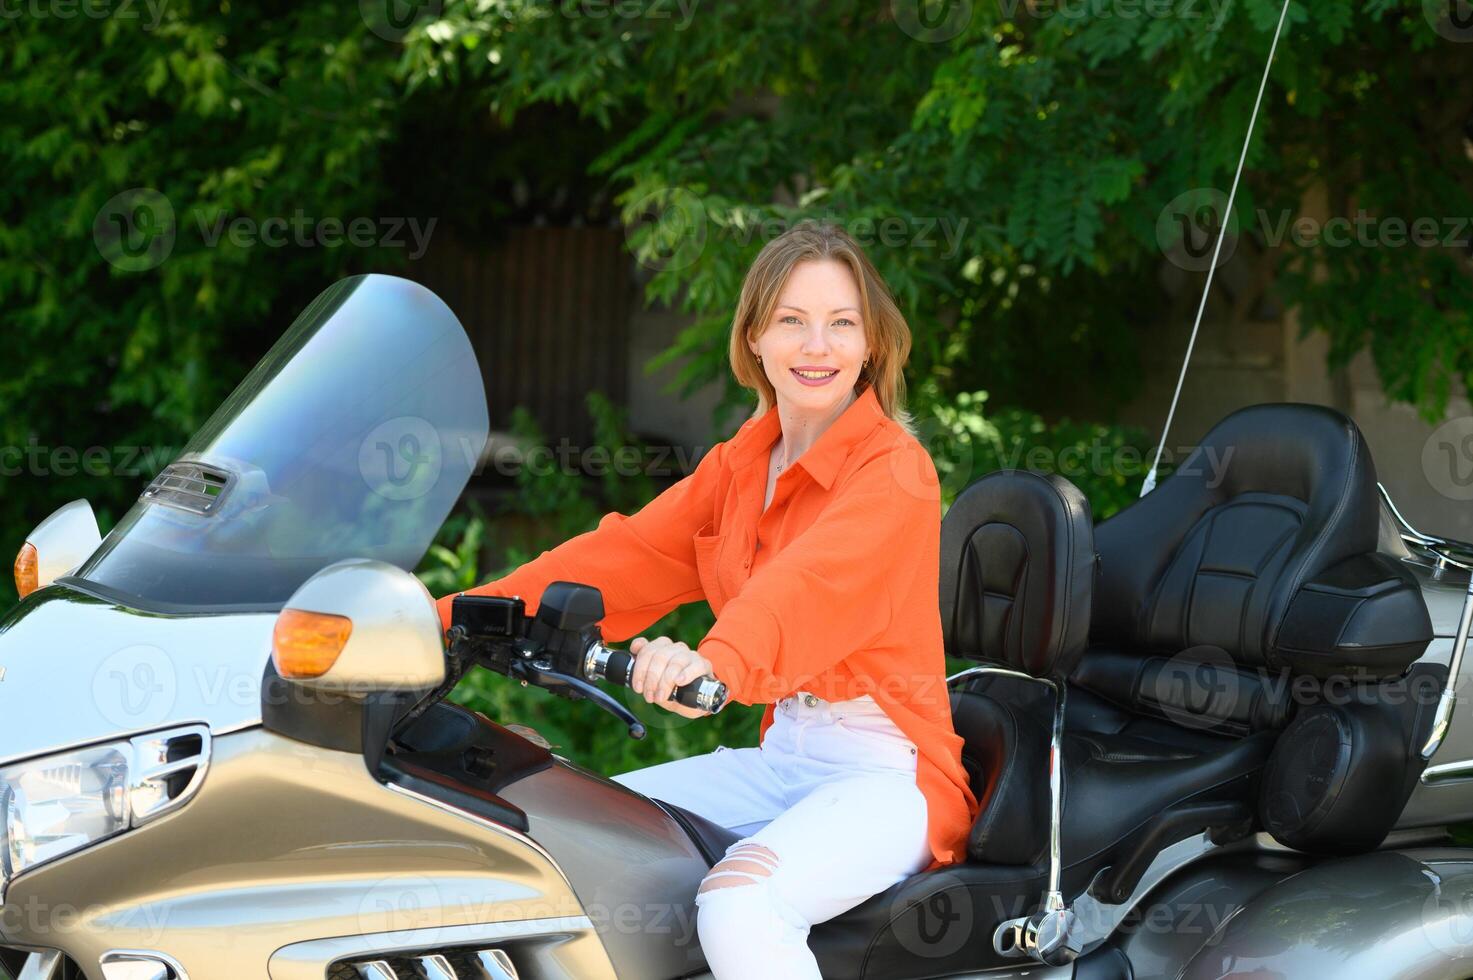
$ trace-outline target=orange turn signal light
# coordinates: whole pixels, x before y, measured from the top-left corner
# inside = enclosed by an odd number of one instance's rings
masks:
[[[351,633],[352,621],[344,616],[291,609],[286,609],[278,616],[273,632],[273,661],[278,674],[285,679],[308,679],[320,677],[330,669],[339,657]]]
[[[24,598],[38,588],[38,556],[34,545],[29,542],[25,542],[19,552],[14,564],[14,579],[19,597]]]

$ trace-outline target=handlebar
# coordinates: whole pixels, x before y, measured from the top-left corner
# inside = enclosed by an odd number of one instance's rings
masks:
[[[629,685],[635,657],[626,650],[612,649],[597,641],[589,646],[583,666],[584,677],[602,679],[618,685],[625,686]],[[727,689],[725,683],[708,676],[677,687],[672,700],[684,706],[701,710],[713,714],[721,710],[727,699]]]

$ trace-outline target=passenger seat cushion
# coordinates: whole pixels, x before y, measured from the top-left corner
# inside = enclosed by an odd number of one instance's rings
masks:
[[[1016,704],[973,693],[952,694],[954,728],[964,738],[963,761],[981,809],[968,841],[968,855],[972,860],[997,865],[1031,865],[1042,859],[1046,850],[1049,821],[1048,759],[1049,745],[1049,703]]]

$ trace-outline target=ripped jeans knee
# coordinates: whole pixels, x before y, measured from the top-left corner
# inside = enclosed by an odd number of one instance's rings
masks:
[[[743,965],[754,962],[754,953],[765,949],[767,954],[757,960],[776,965],[792,958],[802,961],[810,958],[806,945],[810,925],[783,899],[771,876],[780,868],[780,858],[765,846],[754,842],[739,842],[729,847],[724,858],[705,876],[695,899],[698,910],[696,926],[702,950],[714,977],[741,977]]]

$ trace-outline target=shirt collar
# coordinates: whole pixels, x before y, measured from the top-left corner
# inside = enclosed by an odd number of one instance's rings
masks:
[[[867,387],[796,461],[826,490],[830,488],[844,462],[857,445],[886,417],[871,386]],[[761,416],[746,423],[732,440],[731,450],[733,466],[740,467],[765,460],[781,434],[781,424],[777,408],[774,404]]]

